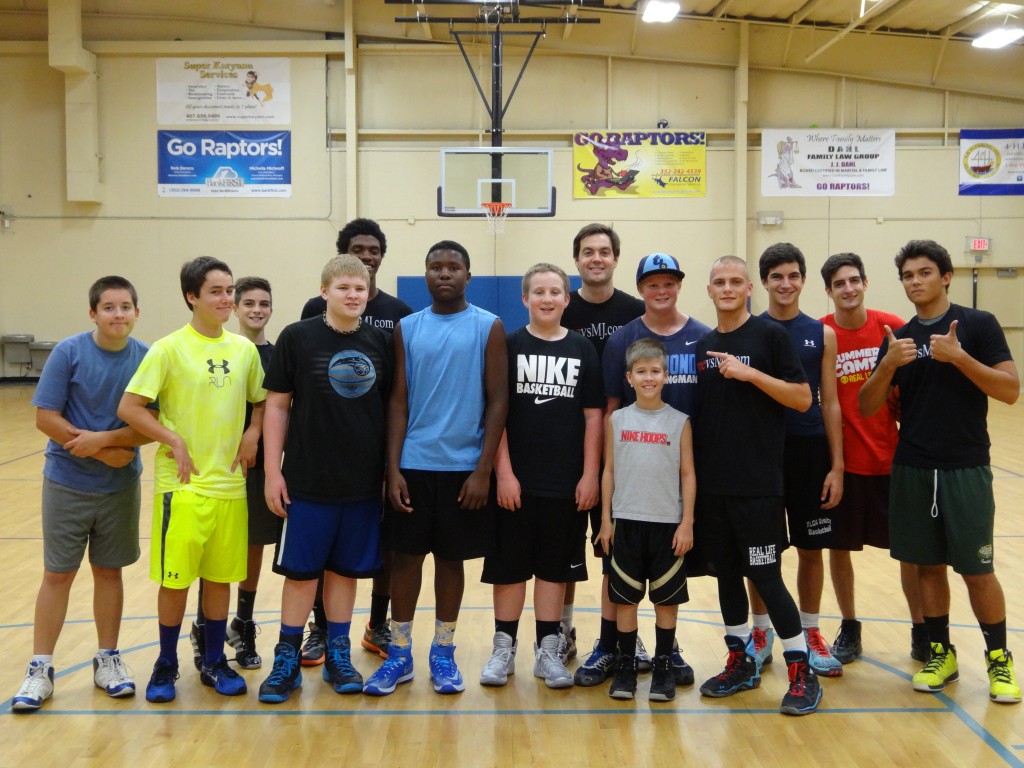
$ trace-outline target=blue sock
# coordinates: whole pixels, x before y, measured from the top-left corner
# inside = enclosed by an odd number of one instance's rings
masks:
[[[159,623],[160,658],[177,665],[178,661],[177,648],[178,639],[181,631],[181,623],[173,626],[167,626]]]
[[[205,626],[205,637],[204,664],[208,666],[213,666],[215,662],[219,659],[224,652],[223,649],[225,641],[227,620],[225,619],[216,620],[206,617]]]
[[[304,627],[300,625],[298,626],[287,625],[282,622],[279,637],[279,642],[288,644],[298,651],[301,647]]]
[[[332,643],[337,637],[349,637],[351,628],[351,622],[333,622],[328,620],[327,624],[328,636],[328,644]]]

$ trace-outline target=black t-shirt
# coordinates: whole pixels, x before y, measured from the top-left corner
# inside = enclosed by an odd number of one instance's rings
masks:
[[[806,375],[787,332],[776,323],[753,315],[741,326],[728,334],[713,330],[697,342],[698,411],[701,417],[694,422],[698,493],[731,496],[783,496],[783,454],[785,434],[785,407],[751,383],[723,377],[718,370],[719,359],[710,357],[708,351],[729,353],[748,365],[778,379],[789,382],[806,382]]]
[[[264,373],[268,370],[272,356],[274,345],[268,342],[264,344],[256,346]],[[263,468],[263,463],[264,453],[262,436],[259,442],[255,465],[252,469],[262,474]],[[244,427],[246,430],[251,424],[252,404],[247,402],[246,409]]]
[[[564,339],[553,341],[542,340],[531,335],[524,326],[508,335],[510,401],[506,431],[512,468],[525,494],[572,499],[583,470],[584,423],[583,408],[603,408],[604,400],[599,359],[591,343],[579,334],[569,331]]]
[[[353,334],[340,334],[316,317],[288,325],[280,335],[263,385],[270,391],[293,393],[282,470],[291,493],[315,501],[348,501],[380,497],[385,459],[385,419],[387,398],[393,375],[393,356],[391,339],[385,331],[362,324]]]
[[[396,323],[403,317],[412,314],[413,310],[403,301],[382,291],[378,291],[377,296],[368,301],[362,317],[364,324],[383,329],[392,335]],[[316,316],[321,316],[326,310],[326,301],[322,296],[318,295],[309,299],[303,307],[301,316],[303,320]]]
[[[1012,359],[1002,328],[992,314],[953,304],[942,318],[930,325],[924,325],[915,317],[893,334],[898,338],[913,338],[917,351],[917,359],[897,369],[891,384],[898,387],[900,410],[900,431],[893,463],[931,469],[955,469],[989,465],[990,461],[990,441],[987,429],[988,396],[953,365],[934,360],[931,356],[931,335],[946,335],[953,320],[958,320],[957,338],[964,350],[987,367]],[[885,339],[880,347],[876,364],[886,353],[889,345]]]
[[[571,293],[569,303],[561,318],[561,325],[580,334],[589,339],[596,349],[600,360],[603,353],[607,339],[621,327],[644,314],[645,308],[644,302],[615,288],[611,298],[601,304],[592,303],[582,298],[577,290]]]

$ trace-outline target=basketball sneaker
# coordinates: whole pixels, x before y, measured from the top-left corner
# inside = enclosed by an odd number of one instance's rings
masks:
[[[675,697],[675,688],[677,683],[674,674],[672,657],[668,655],[663,655],[654,657],[653,664],[653,672],[649,695],[650,701],[672,701]],[[691,683],[693,682],[691,669]]]
[[[603,650],[600,646],[600,639],[594,641],[592,653],[576,671],[574,677],[574,684],[581,687],[591,687],[599,685],[604,682],[614,673],[619,661],[619,656],[616,652]]]
[[[804,630],[805,639],[808,647],[808,662],[816,674],[828,677],[837,677],[843,674],[843,664],[834,657],[827,643],[817,627],[811,627]]]
[[[13,698],[11,704],[11,710],[22,712],[34,711],[40,708],[43,702],[52,696],[54,689],[54,669],[53,664],[33,659],[27,666],[25,678],[18,692]]]
[[[533,673],[535,677],[544,679],[546,686],[553,689],[573,687],[573,676],[568,670],[558,656],[559,640],[559,634],[552,634],[541,638],[540,645],[534,644],[535,658]]]
[[[1021,703],[1021,690],[1015,678],[1012,655],[1008,650],[1000,649],[985,653],[990,684],[989,697],[991,701],[999,703]]]
[[[278,643],[274,649],[274,657],[273,666],[270,674],[260,686],[258,696],[259,702],[270,703],[281,703],[288,700],[292,692],[302,685],[301,666],[298,649],[287,643]]]
[[[674,640],[672,652],[670,656],[674,681],[675,686],[686,686],[693,685],[695,681],[695,676],[693,668],[688,664],[682,656],[677,640]]]
[[[398,647],[392,644],[389,648],[388,656],[381,666],[368,678],[363,688],[363,692],[368,695],[379,696],[389,695],[394,692],[398,684],[409,682],[414,679],[414,671],[411,647]]]
[[[465,687],[463,678],[454,659],[455,645],[440,645],[432,643],[428,659],[430,674],[435,692],[442,694],[452,694],[464,691]]]
[[[576,627],[568,628],[560,621],[558,634],[559,642],[558,655],[563,665],[567,665],[569,661],[577,657]]]
[[[129,670],[116,649],[99,653],[93,658],[94,678],[95,686],[104,690],[110,696],[116,698],[134,696],[136,692],[136,687]]]
[[[636,656],[628,659],[620,659],[609,688],[609,696],[616,699],[629,700],[633,699],[637,687],[638,665]]]
[[[244,621],[235,616],[228,626],[226,632],[226,638],[228,645],[234,649],[236,653],[235,660],[242,669],[261,669],[262,660],[256,649],[255,639],[259,629],[257,624],[253,621]]]
[[[189,636],[190,644],[192,648],[194,665],[197,671],[202,671],[203,658],[205,649],[205,624],[200,624],[193,621]]]
[[[958,667],[955,647],[952,645],[944,646],[940,643],[931,643],[931,658],[922,669],[913,676],[912,681],[915,690],[923,692],[937,692],[943,690],[946,684],[958,681]]]
[[[652,659],[645,647],[639,635],[637,638],[636,656],[638,672],[647,672],[652,670]]]
[[[246,694],[247,689],[246,682],[236,671],[229,666],[225,655],[222,653],[212,665],[203,664],[200,676],[201,683],[212,688],[218,693],[225,696],[233,696]]]
[[[382,658],[387,658],[388,650],[391,640],[391,632],[389,620],[386,620],[376,627],[373,627],[367,622],[361,642],[361,646],[366,650],[377,654]]]
[[[354,694],[361,693],[363,689],[363,677],[354,667],[351,662],[351,649],[350,638],[346,636],[338,636],[328,646],[322,673],[323,681],[331,683],[335,692],[341,694]]]
[[[173,701],[176,695],[175,688],[175,682],[179,677],[177,664],[158,657],[155,663],[146,691],[146,700],[152,703],[163,703]]]
[[[775,631],[771,628],[763,629],[755,627],[752,631],[751,637],[753,641],[754,651],[754,655],[759,671],[766,665],[771,664],[773,660],[773,647],[775,636]]]
[[[912,659],[916,660],[923,663],[927,663],[931,657],[931,646],[928,637],[926,628],[922,625],[920,628],[916,627],[912,627],[911,638],[911,649],[910,654]]]
[[[325,658],[327,646],[327,633],[325,628],[321,628],[313,622],[310,622],[308,635],[301,649],[301,664],[304,666],[317,666],[323,663]]]
[[[729,650],[724,671],[707,680],[700,688],[701,695],[716,698],[726,697],[742,691],[759,687],[761,680],[756,661],[753,655],[754,650],[752,639],[748,638],[746,643],[736,637],[727,637],[726,643]]]
[[[784,714],[798,716],[810,714],[816,711],[822,696],[822,691],[815,672],[801,652],[800,659],[795,661],[787,661],[788,667],[789,688],[782,701],[779,711]]]
[[[861,630],[861,622],[857,620],[849,620],[843,619],[841,623],[840,629],[832,646],[832,655],[841,663],[845,665],[854,662],[862,653]]]
[[[510,635],[504,632],[499,631],[494,634],[492,653],[481,672],[480,684],[487,686],[503,686],[507,684],[509,676],[515,674],[515,658],[518,646],[518,640],[514,641]]]

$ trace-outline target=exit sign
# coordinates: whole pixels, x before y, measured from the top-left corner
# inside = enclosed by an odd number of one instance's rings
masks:
[[[966,250],[972,252],[988,252],[991,247],[991,239],[983,237],[966,237]]]

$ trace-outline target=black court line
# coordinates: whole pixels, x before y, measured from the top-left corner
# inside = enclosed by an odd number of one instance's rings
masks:
[[[0,461],[0,466],[4,466],[13,463],[44,453],[45,448],[4,461]],[[32,479],[41,480],[40,476]]]

